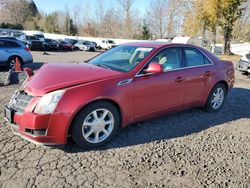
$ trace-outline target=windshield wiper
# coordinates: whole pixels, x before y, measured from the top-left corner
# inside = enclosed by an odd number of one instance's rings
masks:
[[[97,64],[95,65],[103,68],[110,69],[112,70],[113,69],[108,66],[103,64]]]

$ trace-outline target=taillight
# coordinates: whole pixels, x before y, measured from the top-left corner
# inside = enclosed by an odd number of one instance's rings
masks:
[[[27,47],[26,46],[25,51],[29,52],[30,50],[31,49]]]

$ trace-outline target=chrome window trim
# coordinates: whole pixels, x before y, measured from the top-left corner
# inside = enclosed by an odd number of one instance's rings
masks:
[[[137,77],[146,76],[151,75],[155,73],[138,74],[144,69],[144,67],[148,65],[149,62],[157,55],[164,50],[168,48],[189,48],[197,50],[204,56],[205,56],[210,63],[210,64],[197,65],[195,66],[183,67],[175,69],[168,70],[164,70],[164,74],[166,72],[170,72],[180,70],[193,68],[209,66],[215,65],[214,64],[210,58],[203,52],[198,48],[194,47],[186,46],[172,46],[170,47],[166,47],[162,49],[149,59],[145,65],[136,73],[135,77]]]

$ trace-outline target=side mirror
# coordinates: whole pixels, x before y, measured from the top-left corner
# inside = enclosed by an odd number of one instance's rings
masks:
[[[153,63],[150,63],[148,68],[145,70],[144,71],[144,72],[149,73],[155,73],[153,74],[157,73],[161,73],[164,72],[163,67],[162,65],[156,62],[151,62]]]

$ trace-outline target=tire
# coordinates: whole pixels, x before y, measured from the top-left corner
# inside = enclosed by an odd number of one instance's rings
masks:
[[[242,75],[248,76],[250,74],[247,72],[242,72]]]
[[[116,107],[110,103],[105,101],[103,102],[96,102],[89,105],[80,111],[75,118],[72,125],[71,135],[76,144],[85,149],[90,149],[97,148],[103,145],[112,139],[118,131],[120,127],[120,116],[118,111]]]
[[[23,61],[20,57],[14,56],[13,56],[9,58],[7,64],[7,69],[10,69],[15,70],[16,57],[17,59],[18,57],[20,64],[21,62],[21,67],[23,65]]]
[[[227,91],[224,85],[220,83],[216,85],[215,85],[211,92],[210,93],[206,103],[205,110],[209,112],[218,112],[222,108],[226,98],[227,92]]]

